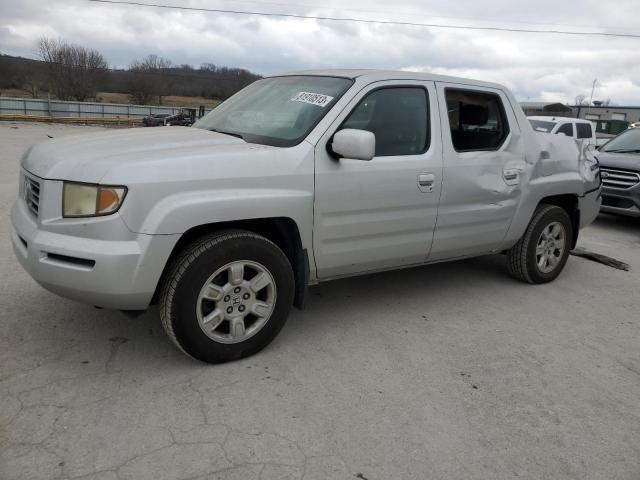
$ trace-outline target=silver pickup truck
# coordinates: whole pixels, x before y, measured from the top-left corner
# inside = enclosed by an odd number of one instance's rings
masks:
[[[308,285],[343,277],[495,253],[505,253],[510,274],[528,283],[551,282],[562,270],[581,228],[593,221],[600,208],[599,165],[588,150],[567,137],[535,134],[512,94],[501,85],[436,75],[393,71],[328,70],[295,73],[261,79],[235,95],[191,127],[129,129],[49,140],[30,149],[22,158],[19,197],[12,210],[12,241],[18,260],[38,283],[59,295],[101,307],[136,311],[157,303],[166,334],[186,353],[205,362],[224,362],[253,354],[267,345],[283,327],[292,305],[303,307]]]

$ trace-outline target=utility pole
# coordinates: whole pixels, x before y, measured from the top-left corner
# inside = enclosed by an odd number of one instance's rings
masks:
[[[592,106],[594,92],[597,82],[597,78],[594,78],[592,85],[591,93],[588,110],[587,114],[590,114],[591,104]]]

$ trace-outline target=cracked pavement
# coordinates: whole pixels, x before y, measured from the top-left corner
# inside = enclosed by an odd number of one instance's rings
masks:
[[[640,299],[640,221],[604,216],[582,233],[580,245],[632,265],[628,273],[572,256],[563,275],[553,284],[531,287],[508,278],[503,257],[489,257],[337,281],[311,288],[307,310],[294,312],[277,340],[260,354],[238,362],[215,366],[197,363],[179,352],[164,335],[155,308],[136,319],[59,298],[41,288],[22,270],[10,249],[8,212],[17,192],[18,159],[31,144],[53,136],[89,131],[91,127],[0,123],[0,253],[0,479],[170,480],[453,479],[550,478],[555,479],[640,479]]]

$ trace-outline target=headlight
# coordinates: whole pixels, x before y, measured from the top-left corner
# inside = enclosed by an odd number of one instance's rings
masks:
[[[93,185],[68,182],[64,182],[63,193],[63,217],[89,217],[107,215],[114,213],[119,209],[123,201],[127,191],[126,187],[118,186],[111,186]]]

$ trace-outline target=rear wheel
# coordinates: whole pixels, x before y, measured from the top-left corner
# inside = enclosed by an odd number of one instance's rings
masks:
[[[288,316],[294,295],[294,280],[292,268],[285,254],[275,244],[263,237],[247,231],[227,231],[200,238],[184,250],[172,263],[165,278],[160,297],[160,316],[166,332],[179,348],[196,359],[212,363],[224,362],[245,357],[257,352],[269,344],[282,328]]]
[[[507,254],[509,271],[512,276],[529,283],[536,284],[549,282],[555,279],[561,272],[567,261],[573,236],[571,220],[565,209],[552,205],[540,205],[536,211],[525,233],[515,246],[510,249]]]

